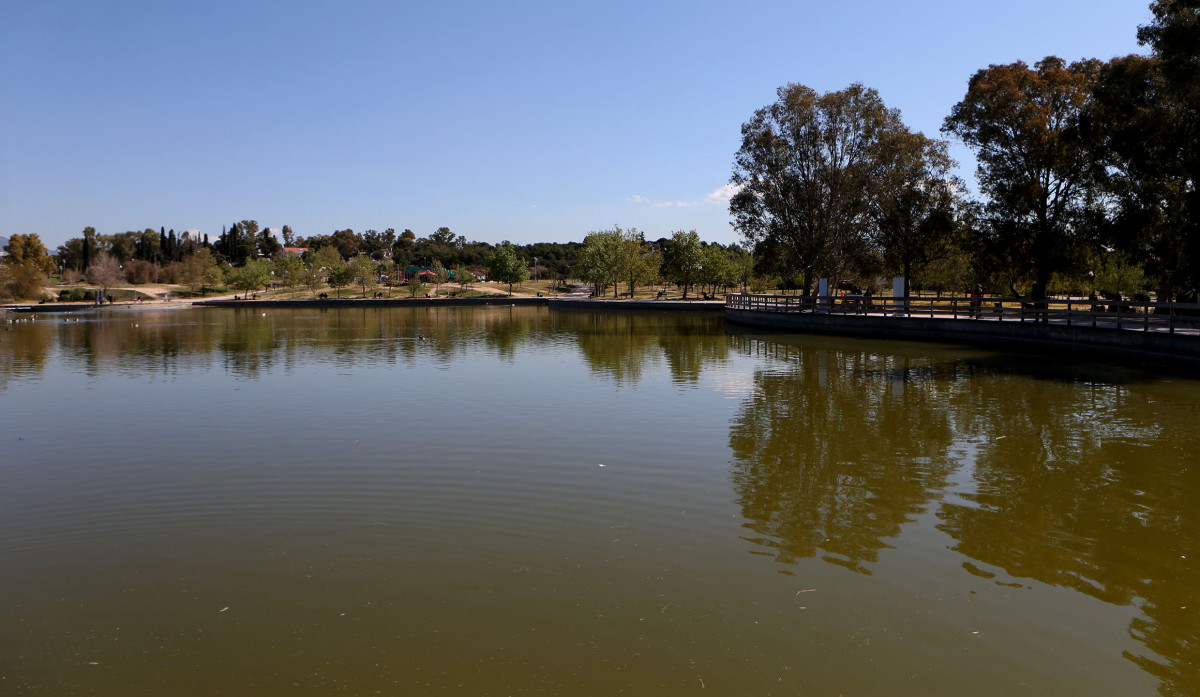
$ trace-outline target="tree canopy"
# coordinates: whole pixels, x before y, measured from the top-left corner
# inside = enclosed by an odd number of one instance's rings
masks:
[[[957,248],[960,228],[956,219],[965,185],[951,173],[956,164],[949,156],[947,143],[899,127],[881,137],[874,175],[868,236],[882,254],[889,267],[898,270],[904,280],[906,297],[910,279],[933,263],[951,256]]]
[[[943,127],[975,151],[979,163],[978,180],[987,200],[984,208],[988,232],[1017,260],[1024,260],[1034,279],[1032,297],[1044,299],[1052,273],[1067,269],[1080,255],[1080,246],[1098,205],[1097,195],[1103,169],[1092,155],[1093,141],[1082,132],[1082,117],[1089,106],[1101,64],[1093,59],[1069,64],[1051,55],[1031,67],[1020,61],[1005,65],[992,65],[971,77],[965,98],[954,106]]]
[[[488,259],[487,266],[491,280],[508,284],[510,296],[513,284],[522,282],[528,279],[528,268],[524,260],[518,257],[515,248],[509,242],[505,241],[495,249]]]
[[[837,275],[851,259],[854,244],[861,240],[868,218],[871,186],[880,140],[888,133],[901,128],[899,113],[886,107],[876,90],[858,84],[821,95],[804,85],[790,84],[778,89],[776,102],[756,111],[751,120],[743,125],[741,146],[737,153],[731,182],[739,189],[729,204],[734,226],[751,244],[769,247],[780,272],[801,274],[806,294],[817,274]]]

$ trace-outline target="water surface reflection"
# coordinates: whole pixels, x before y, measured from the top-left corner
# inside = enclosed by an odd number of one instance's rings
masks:
[[[0,337],[0,396],[7,410],[0,450],[0,614],[0,672],[17,693],[125,694],[158,690],[197,695],[255,689],[284,692],[690,694],[701,688],[743,694],[1146,694],[1182,695],[1200,692],[1198,597],[1200,403],[1194,383],[1122,370],[929,345],[727,332],[719,316],[491,308],[433,308],[97,313],[20,323]]]
[[[753,542],[785,565],[813,556],[867,574],[881,551],[901,544],[905,530],[927,511],[936,516],[936,528],[954,540],[948,548],[964,556],[962,572],[1007,588],[1025,589],[1029,581],[1072,590],[1112,605],[1137,607],[1127,631],[1143,648],[1120,653],[1159,679],[1162,695],[1191,694],[1200,684],[1200,576],[1195,559],[1200,536],[1200,471],[1194,465],[1200,438],[1200,413],[1190,383],[1085,365],[1058,364],[1038,359],[828,339],[736,336],[733,341],[743,353],[772,359],[754,374],[755,391],[742,404],[730,430],[736,488]]]

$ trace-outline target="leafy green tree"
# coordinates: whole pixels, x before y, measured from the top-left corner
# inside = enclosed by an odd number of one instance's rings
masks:
[[[698,282],[711,288],[714,295],[723,290],[735,286],[739,283],[739,267],[735,260],[734,253],[718,244],[712,244],[702,248],[701,256],[702,260]]]
[[[389,228],[382,233],[375,230],[368,230],[362,236],[360,247],[360,252],[369,255],[373,260],[380,261],[390,255],[396,239],[395,229]]]
[[[394,284],[393,279],[395,278],[396,266],[393,260],[389,258],[385,258],[377,264],[376,270],[385,280],[385,285],[390,288]],[[390,298],[390,289],[389,296]]]
[[[305,263],[301,276],[302,282],[307,289],[315,294],[317,290],[321,287],[324,278],[322,270],[311,263]]]
[[[476,281],[474,274],[465,266],[460,266],[455,269],[455,279],[458,283],[461,289],[465,290]]]
[[[414,249],[416,238],[415,234],[411,229],[406,229],[398,235],[395,242],[392,247],[392,256],[398,266],[402,268],[411,264],[415,260],[414,253]]]
[[[621,276],[621,249],[623,232],[618,226],[612,229],[589,233],[585,238],[575,267],[581,279],[593,285],[595,296],[601,296],[607,286],[611,284],[614,288],[614,297],[616,297],[616,286]]]
[[[161,230],[156,248],[152,229],[147,229],[143,237],[144,241],[142,253],[142,258],[148,261],[173,263],[179,261],[182,257],[182,252],[180,240],[172,229],[164,235]]]
[[[10,237],[5,249],[9,261],[17,264],[28,263],[36,267],[44,274],[52,273],[55,269],[54,261],[49,257],[46,248],[36,232],[26,235],[14,232]]]
[[[281,233],[283,240],[283,245],[286,247],[294,247],[295,237],[294,232],[290,226],[285,224],[282,228]]]
[[[179,266],[181,281],[190,286],[194,292],[199,285],[203,294],[204,285],[211,284],[213,268],[220,274],[219,266],[211,251],[207,248],[200,248],[181,262]]]
[[[84,239],[82,237],[68,239],[65,243],[59,246],[56,250],[55,256],[62,268],[78,271],[85,269],[84,258]]]
[[[1145,262],[1147,270],[1157,277],[1159,300],[1177,298],[1195,301],[1200,284],[1200,38],[1200,8],[1194,0],[1156,0],[1150,4],[1153,22],[1138,28],[1138,41],[1152,49],[1152,55],[1118,58],[1106,65],[1097,92],[1097,122],[1104,137],[1106,160],[1119,203],[1112,238],[1114,246]]]
[[[926,266],[957,251],[958,227],[955,220],[959,192],[963,190],[963,183],[951,172],[958,164],[949,156],[947,143],[897,127],[881,136],[872,188],[870,237],[882,252],[888,265],[899,271],[904,280],[904,297],[908,296],[910,278]]]
[[[955,249],[945,256],[941,256],[915,271],[913,282],[919,288],[935,291],[939,297],[944,293],[952,293],[966,296],[977,281],[978,275],[975,265],[975,256],[960,249]]]
[[[436,244],[451,246],[456,242],[456,237],[452,231],[447,227],[440,227],[435,232],[430,235],[430,241]]]
[[[1157,279],[1159,299],[1176,298],[1181,290],[1195,286],[1195,270],[1187,258],[1188,194],[1193,185],[1180,153],[1185,150],[1179,125],[1186,119],[1183,106],[1174,101],[1162,71],[1162,60],[1152,56],[1132,55],[1113,59],[1102,68],[1088,116],[1089,134],[1097,143],[1098,156],[1105,166],[1105,189],[1116,198],[1103,233],[1108,244],[1144,264],[1147,271]]]
[[[93,257],[99,250],[97,248],[97,234],[94,227],[88,226],[82,231],[83,241],[81,253],[80,269],[86,271],[91,265]]]
[[[270,232],[270,228],[264,228],[260,233],[256,241],[257,252],[261,256],[269,258],[274,258],[282,252],[283,246]]]
[[[1096,260],[1093,280],[1094,290],[1109,293],[1120,294],[1127,298],[1141,289],[1144,278],[1144,274],[1140,265],[1130,261],[1124,253],[1114,251],[1101,253]]]
[[[136,250],[135,239],[138,233],[126,233],[100,236],[100,239],[106,248],[108,253],[117,259],[118,263],[122,264],[131,259],[135,258]]]
[[[271,283],[273,267],[271,263],[264,259],[251,259],[242,266],[233,268],[226,276],[226,281],[229,287],[249,293],[263,290]]]
[[[1093,152],[1094,141],[1081,130],[1081,118],[1088,108],[1101,66],[1100,61],[1088,60],[1068,64],[1052,55],[1030,67],[1023,62],[989,66],[972,76],[965,98],[954,106],[942,127],[975,151],[979,164],[977,177],[986,199],[987,230],[1012,252],[1014,259],[1024,260],[1034,281],[1032,296],[1044,300],[1052,273],[1068,268],[1079,255],[1089,229],[1087,224],[1097,204],[1102,169]]]
[[[305,266],[303,262],[299,257],[292,254],[283,254],[275,258],[274,263],[274,268],[276,276],[285,286],[293,289],[293,298],[295,287],[304,283],[304,276]]]
[[[331,270],[328,274],[327,281],[329,286],[335,289],[340,299],[340,289],[350,285],[355,281],[354,269],[347,265],[342,265]]]
[[[745,292],[748,284],[754,272],[754,267],[755,261],[753,255],[748,251],[735,244],[733,252],[734,263],[737,270],[737,283],[741,285],[743,293]]]
[[[414,274],[407,282],[406,286],[410,294],[410,297],[415,298],[425,291],[426,286],[422,281],[420,276]]]
[[[9,259],[0,264],[0,298],[23,299],[40,299],[47,279],[46,275],[36,264],[29,262],[14,262]]]
[[[855,83],[846,89],[821,95],[804,85],[790,84],[778,89],[776,102],[755,112],[753,118],[742,126],[742,144],[737,153],[731,183],[738,187],[729,204],[734,226],[758,253],[767,252],[784,275],[802,275],[805,295],[809,293],[816,274],[836,275],[847,265],[859,245],[868,212],[877,145],[883,133],[900,128],[899,112],[887,108],[876,91]]]
[[[359,254],[350,260],[347,266],[351,273],[354,283],[361,286],[363,290],[363,297],[365,298],[369,288],[374,288],[376,284],[376,275],[375,264],[367,254]]]
[[[337,249],[343,260],[348,260],[360,252],[360,239],[352,229],[337,230],[330,238],[331,242]]]
[[[623,231],[618,227],[614,229],[621,235],[617,247],[617,270],[620,278],[628,283],[629,297],[634,298],[636,287],[650,282],[657,277],[662,258],[644,241],[644,235],[635,228]]]
[[[433,294],[437,295],[440,289],[442,289],[442,284],[449,280],[450,274],[442,264],[442,260],[434,258],[432,267],[433,275],[431,279],[433,282]]]
[[[307,263],[312,265],[315,270],[320,274],[324,274],[342,266],[344,262],[337,250],[337,248],[332,246],[326,246],[315,249],[311,249],[303,255],[302,259]]]
[[[523,282],[528,279],[528,268],[524,260],[518,257],[514,248],[507,240],[496,248],[488,259],[487,265],[490,279],[509,285],[509,295],[512,295],[512,286],[516,283]]]
[[[235,265],[239,265],[256,256],[257,252],[257,241],[260,229],[259,223],[255,220],[243,220],[234,226],[233,231],[231,262]]]
[[[202,283],[214,287],[220,287],[224,286],[225,280],[225,271],[227,267],[219,263],[213,263],[204,270],[204,279]],[[204,286],[202,285],[202,294],[204,291]]]
[[[674,232],[665,245],[662,257],[661,276],[666,280],[674,283],[682,289],[685,301],[689,289],[699,281],[704,261],[703,248],[697,232],[694,230],[688,231],[679,230]]]
[[[159,232],[155,232],[152,228],[147,228],[138,235],[135,247],[135,255],[137,259],[155,263],[170,262],[177,261],[171,253],[171,246],[164,226]]]

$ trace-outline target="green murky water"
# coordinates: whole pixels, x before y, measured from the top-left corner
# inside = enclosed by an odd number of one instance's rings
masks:
[[[1200,383],[1126,370],[930,345],[727,332],[719,315],[619,314],[523,308],[122,312],[51,317],[5,325],[0,337],[0,690],[2,694],[147,695],[441,694],[678,695],[1190,695],[1200,691]]]

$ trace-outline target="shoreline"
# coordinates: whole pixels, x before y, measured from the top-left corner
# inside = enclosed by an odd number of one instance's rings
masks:
[[[1001,351],[1021,353],[1055,353],[1070,352],[1081,357],[1118,363],[1133,360],[1191,374],[1200,373],[1200,340],[1197,336],[1087,327],[1068,327],[1019,322],[973,322],[963,319],[761,312],[734,308],[719,300],[596,299],[575,295],[540,297],[520,295],[465,298],[359,298],[244,300],[231,295],[211,298],[119,303],[100,305],[89,303],[53,303],[3,306],[5,312],[57,314],[93,310],[136,312],[163,310],[210,309],[363,308],[520,306],[612,311],[693,312],[721,313],[726,322],[741,329],[757,329],[775,333],[840,335],[860,338],[949,343],[993,348]]]
[[[276,300],[215,300],[197,301],[193,306],[232,308],[278,308],[291,307],[322,308],[357,307],[461,307],[503,305],[539,306],[586,309],[659,310],[723,312],[725,308],[725,301],[628,299],[622,300],[584,298],[564,295],[559,297],[497,296],[470,298],[405,298],[401,299],[371,298]]]
[[[818,334],[863,338],[945,343],[988,348],[1006,352],[1062,355],[1068,353],[1082,357],[1120,363],[1130,360],[1192,374],[1200,373],[1200,338],[1193,334],[1172,334],[1123,329],[1017,322],[975,321],[969,318],[894,317],[883,315],[853,315],[806,313],[780,313],[728,308],[725,313],[726,322],[740,327],[787,334]]]

